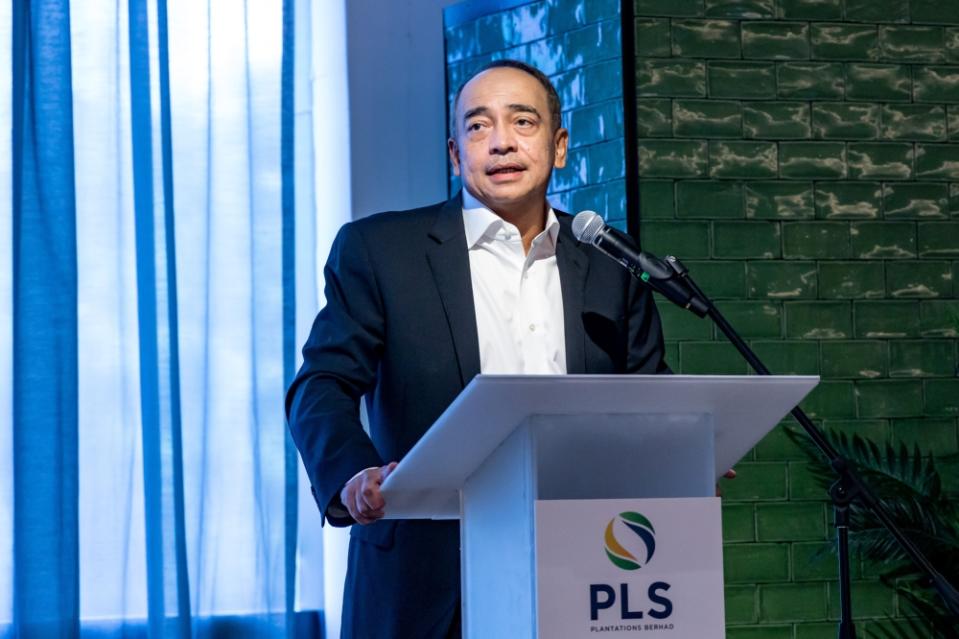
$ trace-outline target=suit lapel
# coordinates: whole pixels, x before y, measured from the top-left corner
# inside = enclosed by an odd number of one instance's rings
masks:
[[[427,259],[445,311],[454,344],[461,380],[464,386],[480,373],[480,358],[475,310],[471,281],[469,258],[462,215],[462,200],[457,196],[448,201],[439,211],[436,221],[429,234],[433,241],[427,249]]]
[[[586,255],[571,232],[571,216],[559,216],[560,230],[558,237],[556,255],[561,284],[563,303],[567,374],[586,374],[585,332],[583,324],[584,296],[589,263]]]

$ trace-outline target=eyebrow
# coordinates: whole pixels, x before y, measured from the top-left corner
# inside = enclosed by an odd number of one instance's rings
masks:
[[[540,112],[536,108],[531,105],[519,103],[512,103],[514,104],[509,104],[507,108],[513,113],[530,113],[536,116],[537,118],[542,119]],[[484,106],[480,106],[469,110],[464,113],[464,121],[468,120],[473,117],[484,115],[489,115],[490,109]]]

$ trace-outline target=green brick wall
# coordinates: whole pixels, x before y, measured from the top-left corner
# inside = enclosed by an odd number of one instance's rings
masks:
[[[896,436],[939,455],[957,452],[959,297],[959,0],[634,0],[641,242],[648,251],[677,254],[775,373],[821,374],[823,381],[803,407],[824,426],[877,437]],[[834,637],[837,611],[834,557],[822,552],[832,535],[831,512],[809,475],[804,455],[793,447],[779,427],[738,464],[739,478],[723,483],[728,636],[734,639]],[[660,303],[672,367],[684,373],[746,373],[740,357],[705,321],[666,303]],[[854,611],[862,629],[897,611],[894,595],[876,580],[876,569],[855,563]],[[953,491],[959,490],[959,468],[950,466],[945,473]]]

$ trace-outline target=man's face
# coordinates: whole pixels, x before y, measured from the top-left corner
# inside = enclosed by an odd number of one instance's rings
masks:
[[[520,70],[511,68],[494,68],[481,73],[469,81],[462,90],[455,112],[455,135],[448,143],[450,156],[455,174],[461,177],[468,190],[490,208],[506,210],[520,206],[542,202],[545,196],[552,169],[565,167],[568,138],[565,128],[553,132],[546,91],[534,77]]]

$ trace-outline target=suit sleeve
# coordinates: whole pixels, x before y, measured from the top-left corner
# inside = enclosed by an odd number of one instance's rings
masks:
[[[324,517],[334,525],[346,525],[354,522],[330,512],[330,506],[340,506],[339,493],[345,483],[362,469],[384,464],[371,440],[362,427],[359,417],[359,403],[362,396],[374,386],[377,368],[383,349],[385,321],[381,296],[363,239],[355,224],[346,224],[335,238],[324,272],[326,304],[317,316],[303,351],[304,362],[287,392],[286,411],[292,438],[302,457],[315,499]]]
[[[631,276],[629,287],[629,296],[627,373],[638,374],[672,373],[665,360],[665,349],[660,318],[653,299],[652,291]]]

